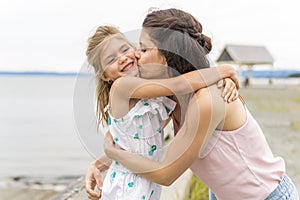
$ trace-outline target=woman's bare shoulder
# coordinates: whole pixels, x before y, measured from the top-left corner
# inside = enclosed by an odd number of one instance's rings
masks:
[[[195,92],[195,96],[197,97],[198,101],[206,101],[210,99],[214,99],[214,101],[220,101],[224,102],[222,97],[221,96],[222,91],[215,85],[211,85],[211,86],[203,88],[200,89]]]

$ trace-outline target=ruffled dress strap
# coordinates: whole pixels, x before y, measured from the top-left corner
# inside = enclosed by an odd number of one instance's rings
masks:
[[[108,121],[108,126],[115,126],[122,127],[122,130],[127,130],[131,128],[136,122],[136,120],[138,120],[148,114],[150,114],[154,116],[159,116],[159,117],[161,121],[162,122],[168,119],[170,115],[175,108],[176,106],[176,102],[172,100],[167,97],[156,97],[158,98],[143,99],[139,100],[135,105],[136,106],[132,107],[126,115],[120,118],[115,118],[113,117],[108,109],[109,118]]]
[[[156,97],[158,98],[143,99],[139,101],[133,109],[132,108],[128,114],[129,116],[130,114],[131,119],[135,117],[140,117],[146,113],[149,113],[147,112],[154,114],[154,115],[159,114],[159,115],[163,121],[164,120],[168,119],[170,115],[175,108],[176,104],[176,102],[167,97]]]

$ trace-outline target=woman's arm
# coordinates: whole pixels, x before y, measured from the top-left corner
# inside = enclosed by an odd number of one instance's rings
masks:
[[[119,162],[130,170],[150,180],[163,185],[170,185],[191,165],[198,156],[201,149],[210,135],[222,121],[225,115],[225,104],[220,96],[220,91],[215,86],[211,86],[210,89],[203,89],[197,92],[189,104],[184,124],[169,146],[164,159],[161,163],[153,161],[139,155],[124,151],[120,149],[116,149],[110,142],[105,142],[105,152],[108,157]]]

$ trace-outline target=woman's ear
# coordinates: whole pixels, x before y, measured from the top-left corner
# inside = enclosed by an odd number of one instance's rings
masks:
[[[168,66],[168,64],[166,59],[163,55],[163,64],[166,66]]]

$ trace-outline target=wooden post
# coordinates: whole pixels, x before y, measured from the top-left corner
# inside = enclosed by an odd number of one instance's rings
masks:
[[[252,78],[252,71],[253,65],[247,65],[247,70],[248,68],[247,73],[247,75],[245,81],[245,85],[244,83],[245,87],[246,87],[250,85],[251,83],[250,79]]]
[[[272,85],[273,83],[273,76],[274,66],[272,63],[271,68],[271,75],[269,79],[269,85]]]
[[[237,64],[239,65],[236,67],[238,67],[237,71],[239,80],[242,85],[243,80],[244,82],[243,78],[243,74],[242,65],[241,64]]]

